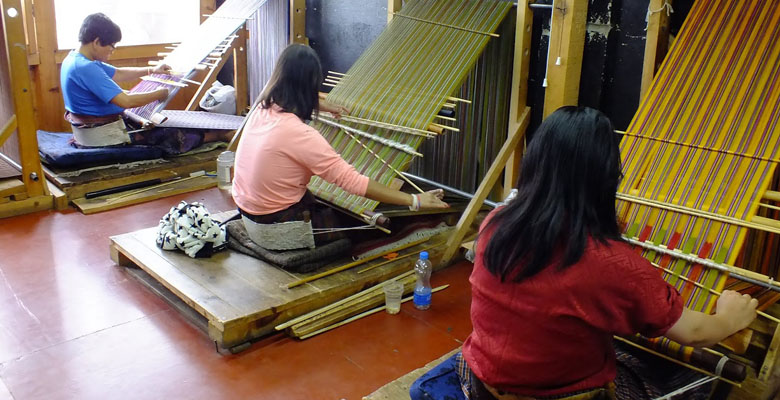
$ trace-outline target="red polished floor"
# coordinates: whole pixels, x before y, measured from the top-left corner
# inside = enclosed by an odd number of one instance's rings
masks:
[[[360,399],[386,383],[437,358],[461,344],[470,331],[469,311],[470,294],[467,280],[472,265],[463,262],[434,274],[433,285],[451,284],[450,288],[434,295],[434,306],[422,313],[406,302],[397,316],[379,313],[302,342],[279,335],[267,337],[239,355],[225,356],[217,353],[210,339],[109,260],[108,236],[157,225],[158,219],[180,200],[203,202],[212,213],[234,208],[231,198],[216,188],[88,216],[75,212],[43,212],[0,220],[0,399]]]

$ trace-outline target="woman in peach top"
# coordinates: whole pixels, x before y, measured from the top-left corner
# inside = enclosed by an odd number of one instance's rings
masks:
[[[308,46],[294,44],[287,47],[280,56],[269,82],[260,97],[260,105],[249,118],[237,150],[235,165],[235,174],[232,191],[234,200],[242,214],[255,222],[266,224],[304,219],[304,211],[310,214],[313,228],[330,228],[335,226],[330,210],[318,205],[306,187],[313,174],[339,186],[350,193],[386,203],[409,206],[413,209],[449,207],[442,199],[444,191],[436,190],[420,194],[410,194],[391,189],[361,174],[338,154],[318,131],[306,123],[320,109],[339,116],[347,112],[345,108],[319,102],[318,90],[322,81],[321,65],[316,53]],[[320,235],[316,235],[318,244],[327,240]]]

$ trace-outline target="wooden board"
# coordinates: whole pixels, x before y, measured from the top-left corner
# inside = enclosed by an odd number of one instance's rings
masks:
[[[20,179],[16,178],[4,178],[0,180],[0,197],[8,197],[20,193],[25,192],[25,188],[24,184]]]
[[[159,178],[165,180],[177,177],[187,177],[190,173],[200,171],[216,171],[216,157],[225,149],[220,148],[210,151],[186,156],[167,158],[164,163],[140,166],[132,168],[111,168],[86,171],[77,176],[66,176],[65,174],[75,169],[59,169],[45,166],[44,171],[48,179],[64,192],[71,201],[83,197],[86,193]]]
[[[93,198],[89,199],[81,198],[73,200],[74,205],[84,214],[91,214],[126,206],[154,200],[161,198],[210,188],[218,186],[216,177],[203,176],[199,176],[191,179],[187,179],[180,182],[175,181],[162,184],[158,187],[157,185],[147,188],[137,189],[110,195]]]
[[[346,263],[351,260],[341,260],[309,274],[299,274],[288,272],[257,259],[230,250],[221,252],[204,259],[193,259],[178,251],[165,251],[155,246],[156,228],[149,228],[112,237],[110,246],[112,259],[121,266],[140,268],[183,302],[207,320],[207,334],[223,349],[236,348],[273,331],[274,326],[310,311],[341,299],[411,269],[415,260],[412,256],[358,275],[358,267],[335,274],[292,289],[287,289],[286,285],[302,278]],[[442,251],[428,250],[436,266]],[[429,245],[438,238],[432,238],[429,244],[424,243],[404,251],[413,252]],[[217,219],[226,220],[234,211],[214,215]]]
[[[412,384],[420,377],[452,356],[460,350],[459,347],[420,368],[412,371],[385,385],[369,395],[363,397],[363,400],[405,400],[410,399],[409,391]]]

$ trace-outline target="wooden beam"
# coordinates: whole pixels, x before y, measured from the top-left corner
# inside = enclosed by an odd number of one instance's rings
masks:
[[[579,88],[587,20],[588,0],[555,0],[555,7],[552,11],[552,17],[547,68],[547,87],[545,91],[545,99],[543,115],[547,116],[564,105],[578,105]]]
[[[236,115],[241,115],[245,112],[249,102],[248,87],[248,74],[247,70],[248,64],[247,50],[248,36],[248,32],[245,26],[238,30],[238,38],[235,39],[238,45],[233,48],[234,85],[236,92]]]
[[[512,82],[512,89],[510,101],[510,112],[509,119],[515,124],[519,123],[523,112],[527,105],[527,95],[533,14],[528,7],[528,0],[518,0],[515,32],[515,41]],[[520,141],[510,156],[505,168],[503,186],[504,192],[502,197],[506,197],[517,182],[520,163],[524,148],[524,141]],[[515,126],[510,125],[507,135],[511,134]]]
[[[490,193],[494,185],[497,181],[507,162],[511,153],[516,149],[518,145],[524,137],[530,118],[530,108],[526,107],[520,117],[518,122],[509,121],[512,132],[500,150],[496,158],[491,165],[485,177],[480,184],[477,190],[457,224],[455,230],[448,239],[444,253],[440,264],[444,265],[448,264],[459,248],[465,236],[472,224],[484,201]]]
[[[206,20],[208,15],[212,15],[216,11],[217,7],[216,4],[216,0],[200,0],[200,21],[201,25]]]
[[[668,49],[669,35],[669,26],[670,18],[667,12],[667,2],[671,8],[672,0],[650,0],[648,7],[650,11],[647,24],[646,41],[641,82],[640,95],[640,100],[644,97],[648,90],[659,66],[666,54]]]
[[[5,124],[0,132],[0,146],[2,146],[5,142],[17,128],[17,123],[16,116],[12,115],[9,119],[7,123]]]
[[[27,61],[28,51],[27,51],[23,17],[21,13],[21,4],[19,0],[4,0],[2,4],[2,15],[6,41],[9,65],[9,76],[11,84],[11,91],[16,117],[20,158],[19,163],[22,168],[22,179],[25,185],[27,194],[30,198],[43,196],[47,193],[44,187],[45,180],[38,152],[37,131],[34,107],[32,86]],[[12,8],[17,11],[16,17],[10,17],[7,11]]]
[[[174,44],[172,43],[160,43],[158,44],[132,45],[130,46],[118,46],[115,51],[111,54],[110,62],[113,66],[116,61],[124,60],[143,59],[158,59],[161,57],[157,54],[163,52],[168,52],[168,48]],[[61,64],[70,52],[71,50],[67,49],[65,50],[56,50],[54,59],[57,64]]]
[[[391,21],[395,13],[400,11],[402,7],[403,3],[403,0],[388,0],[388,4],[387,8],[388,14],[387,19],[388,25]]]
[[[308,45],[308,39],[306,36],[306,4],[305,0],[290,0],[290,43],[294,43]]]

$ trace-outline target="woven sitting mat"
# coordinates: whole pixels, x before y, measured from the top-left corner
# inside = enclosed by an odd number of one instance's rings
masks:
[[[241,220],[234,220],[226,224],[229,238],[227,246],[231,249],[276,265],[283,269],[293,272],[305,273],[313,271],[327,264],[334,259],[345,254],[350,250],[352,243],[349,239],[341,239],[317,247],[313,249],[304,249],[284,251],[273,251],[260,247],[249,238],[245,226]]]

